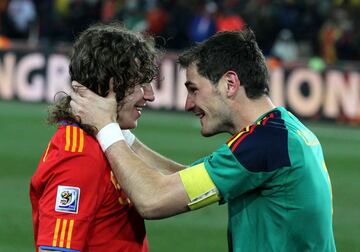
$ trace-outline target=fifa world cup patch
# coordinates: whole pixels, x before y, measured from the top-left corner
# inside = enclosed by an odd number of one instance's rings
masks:
[[[56,199],[55,210],[57,212],[64,212],[77,214],[78,212],[79,203],[80,195],[80,188],[76,187],[67,186],[63,186],[59,185],[58,187]]]

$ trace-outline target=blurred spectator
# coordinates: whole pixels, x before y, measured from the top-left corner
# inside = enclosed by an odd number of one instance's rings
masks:
[[[219,10],[216,20],[216,23],[217,31],[227,31],[238,30],[242,30],[245,25],[245,23],[239,13],[234,13],[237,2],[232,0],[228,0],[224,2]]]
[[[336,18],[339,26],[339,36],[337,40],[335,45],[337,58],[339,60],[355,60],[357,52],[356,47],[356,41],[354,25],[353,21],[348,14],[348,12],[343,9],[339,9],[337,12]]]
[[[104,0],[102,4],[101,21],[107,23],[114,19],[116,14],[117,6],[117,2],[119,1],[113,0]]]
[[[7,13],[8,17],[9,23],[12,27],[9,31],[9,35],[13,38],[26,38],[28,37],[32,27],[34,26],[36,19],[36,12],[34,3],[30,0],[11,0],[8,5]]]
[[[294,61],[298,59],[298,47],[291,31],[287,29],[282,29],[279,33],[276,39],[273,47],[271,51],[271,55],[283,61]]]
[[[148,26],[146,31],[153,35],[161,35],[167,25],[168,19],[169,18],[167,13],[162,4],[163,3],[157,2],[150,6],[148,6],[148,9],[146,13],[146,18]]]
[[[359,60],[360,54],[360,0],[344,1],[324,1],[306,0],[302,1],[288,0],[282,1],[260,0],[35,0],[0,0],[0,33],[6,37],[11,38],[22,39],[27,42],[38,41],[30,39],[37,36],[42,45],[52,46],[56,42],[72,42],[79,31],[85,29],[89,24],[101,21],[106,23],[117,19],[130,29],[153,34],[158,45],[171,50],[182,50],[194,43],[205,39],[217,31],[242,29],[245,24],[250,26],[255,32],[259,46],[266,56],[273,55],[281,43],[276,39],[281,30],[286,29],[290,31],[297,46],[297,56],[301,58],[309,58],[314,55],[323,57],[327,63],[335,63],[339,60]],[[284,53],[289,48],[280,50]]]
[[[10,39],[0,33],[0,49],[6,49],[10,47],[11,43]]]
[[[170,48],[174,50],[181,50],[191,45],[188,35],[188,28],[193,15],[191,9],[186,1],[169,0],[163,2],[164,6],[167,10],[169,19],[168,18],[168,23],[163,32],[162,36],[165,40],[164,44],[160,44],[166,48]]]
[[[5,34],[4,36],[4,31],[6,26],[6,22],[5,15],[7,9],[8,3],[8,1],[6,0],[2,0],[4,1],[0,1],[0,49],[5,49],[10,47],[10,40]]]
[[[286,29],[291,31],[292,33],[296,31],[298,25],[301,17],[299,12],[300,12],[299,6],[297,2],[300,2],[298,1],[291,0],[287,0],[282,4],[277,6],[277,18],[279,26],[283,29]]]
[[[8,0],[1,0],[0,3],[0,32],[4,32],[4,29],[5,25],[4,25],[6,21],[5,18],[6,15],[5,15],[7,8],[8,4]]]
[[[192,42],[201,42],[216,33],[216,25],[215,20],[213,15],[216,10],[216,4],[213,2],[205,3],[207,2],[200,2],[197,6],[189,28],[189,37]]]
[[[130,1],[126,1],[125,4],[123,12],[121,18],[123,21],[126,27],[130,29],[135,31],[142,32],[147,31],[148,27],[147,21],[145,17],[145,13],[142,8],[141,3],[139,0],[134,0]]]
[[[333,63],[335,62],[337,58],[335,45],[337,40],[339,36],[339,31],[336,25],[332,20],[328,20],[322,27],[320,33],[321,54],[321,55],[324,59],[326,63]]]
[[[275,37],[281,29],[278,24],[278,21],[276,17],[276,5],[272,4],[270,0],[254,0],[248,2],[244,9],[243,17],[254,31],[255,32],[259,47],[260,47],[265,55],[269,55],[272,47],[275,40]]]

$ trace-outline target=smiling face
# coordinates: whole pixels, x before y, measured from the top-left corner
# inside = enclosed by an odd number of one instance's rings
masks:
[[[232,123],[231,120],[230,111],[228,107],[225,95],[223,95],[222,86],[223,85],[222,80],[219,81],[218,86],[213,85],[209,80],[198,73],[196,65],[193,64],[186,69],[186,74],[187,80],[185,84],[188,92],[185,107],[186,110],[194,113],[200,119],[201,127],[201,134],[204,136],[211,136],[223,132],[227,132]]]
[[[151,102],[155,99],[153,90],[151,84],[144,84],[142,85],[136,85],[134,89],[130,94],[125,97],[123,101],[118,107],[118,116],[117,120],[120,125],[122,129],[129,129],[136,128],[137,124],[137,120],[140,118],[143,108],[147,106],[147,102]]]

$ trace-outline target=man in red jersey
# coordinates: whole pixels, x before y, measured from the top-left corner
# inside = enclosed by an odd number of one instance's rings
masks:
[[[48,145],[41,158],[37,169],[31,180],[30,194],[36,251],[69,251],[112,252],[116,251],[147,252],[148,248],[144,222],[117,182],[103,153],[100,146],[92,134],[95,129],[88,125],[81,124],[72,113],[69,105],[70,97],[65,96],[56,101],[49,113],[49,123],[58,124],[58,128]],[[104,25],[97,24],[82,32],[76,41],[73,48],[70,65],[70,75],[72,80],[79,81],[93,91],[102,96],[106,96],[111,83],[116,94],[118,116],[117,121],[123,129],[135,128],[143,107],[150,101],[154,101],[154,94],[150,83],[157,73],[157,68],[154,62],[156,55],[152,38],[129,31],[117,24]]]

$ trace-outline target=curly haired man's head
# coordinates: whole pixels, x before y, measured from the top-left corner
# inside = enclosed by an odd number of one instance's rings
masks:
[[[155,62],[158,55],[154,45],[154,41],[152,37],[128,30],[119,23],[113,23],[109,24],[96,24],[91,26],[80,34],[75,41],[71,54],[69,70],[71,79],[80,83],[101,96],[106,96],[109,90],[110,79],[113,79],[113,87],[118,103],[121,103],[126,95],[133,90],[135,86],[150,82],[157,76],[158,68]],[[51,123],[56,123],[62,120],[73,121],[77,120],[71,112],[69,104],[70,98],[67,96],[56,101],[50,111],[48,121]],[[91,128],[85,125],[81,125],[86,131],[91,132]]]

